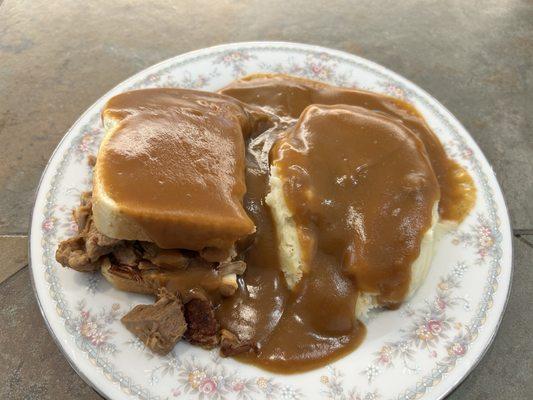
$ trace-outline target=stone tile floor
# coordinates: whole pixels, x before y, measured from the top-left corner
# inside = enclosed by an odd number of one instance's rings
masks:
[[[493,166],[504,192],[514,228],[514,272],[512,292],[502,325],[493,345],[480,364],[449,398],[454,399],[527,399],[533,397],[533,337],[530,333],[533,320],[530,304],[533,280],[533,2],[526,0],[489,0],[470,2],[459,0],[351,1],[211,1],[90,1],[0,0],[0,283],[0,399],[96,399],[100,398],[71,369],[48,333],[39,312],[30,284],[26,256],[26,235],[33,196],[40,174],[58,141],[79,115],[103,93],[132,74],[160,60],[191,50],[225,42],[256,40],[283,40],[317,44],[345,50],[378,62],[414,81],[441,101],[469,130]]]

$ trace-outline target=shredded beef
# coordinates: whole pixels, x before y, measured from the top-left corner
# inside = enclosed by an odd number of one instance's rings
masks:
[[[98,270],[119,289],[134,292],[155,294],[159,286],[157,276],[167,270],[185,269],[195,267],[216,268],[221,278],[219,292],[224,296],[232,295],[237,287],[237,275],[243,274],[247,265],[241,261],[228,261],[235,255],[233,249],[225,252],[215,249],[206,249],[200,253],[191,251],[174,249],[170,250],[160,248],[153,243],[113,239],[102,234],[97,230],[93,220],[92,209],[91,192],[82,193],[80,206],[72,212],[78,227],[78,234],[74,237],[63,241],[59,244],[56,254],[57,261],[66,267],[85,272]],[[157,302],[152,305],[138,305],[122,318],[123,324],[153,351],[163,355],[168,353],[182,336],[192,344],[210,349],[220,344],[222,356],[236,355],[254,349],[249,343],[241,342],[235,334],[225,330],[220,331],[213,305],[203,292],[194,290],[184,293],[184,301],[178,294],[171,294],[165,289],[159,289]]]
[[[72,238],[65,240],[60,243],[56,252],[56,260],[65,267],[69,267],[78,271],[85,272],[97,271],[100,267],[100,263],[91,261],[85,249],[85,242],[84,238],[80,236],[77,236]]]
[[[64,266],[83,272],[95,271],[99,269],[102,256],[109,254],[124,243],[124,241],[110,238],[98,232],[92,218],[92,209],[91,192],[86,192],[81,195],[81,205],[73,211],[73,215],[78,227],[78,233],[75,237],[65,240],[60,243],[56,252],[56,260]]]
[[[183,305],[179,296],[170,293],[163,288],[159,293],[159,299],[154,305],[138,305],[120,319],[126,328],[135,335],[149,348],[156,353],[163,355],[168,354],[174,347],[186,331],[187,327],[183,312]]]

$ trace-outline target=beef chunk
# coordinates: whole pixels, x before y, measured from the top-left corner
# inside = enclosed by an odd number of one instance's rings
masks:
[[[179,297],[170,293],[166,290],[162,290],[156,303],[152,305],[138,305],[135,307],[121,319],[126,328],[135,335],[149,348],[154,352],[164,356],[171,351],[186,331],[187,327],[183,312],[183,305]]]
[[[184,337],[191,343],[209,349],[210,349],[218,345],[219,341],[219,328],[218,323],[215,317],[214,309],[212,303],[205,297],[192,298],[184,307],[185,313],[185,318],[187,322],[188,328]]]
[[[233,356],[244,353],[252,351],[254,347],[250,342],[246,342],[242,341],[234,334],[230,331],[222,328],[221,332],[220,345],[220,352],[223,357]]]
[[[85,242],[82,236],[78,236],[65,240],[60,243],[56,252],[56,260],[65,267],[69,267],[78,271],[85,272],[89,272],[98,270],[100,266],[99,262],[91,261],[85,250]]]

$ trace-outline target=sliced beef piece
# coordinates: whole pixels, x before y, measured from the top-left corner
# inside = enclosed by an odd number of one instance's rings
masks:
[[[81,272],[89,272],[98,270],[100,267],[100,261],[92,261],[87,254],[85,247],[85,242],[84,238],[80,236],[77,236],[72,238],[65,240],[60,243],[56,252],[56,260],[65,267],[69,267]]]
[[[88,222],[87,228],[85,236],[85,245],[87,254],[92,261],[96,261],[100,257],[108,254],[112,252],[118,246],[122,244],[123,240],[114,239],[106,236],[102,234],[97,230],[95,225],[91,217]]]
[[[152,305],[139,305],[135,307],[121,319],[126,328],[140,339],[149,348],[154,352],[161,355],[166,355],[171,351],[186,331],[187,327],[183,312],[183,305],[179,297],[170,293],[165,290],[160,291],[158,302]]]
[[[192,299],[184,305],[184,310],[185,318],[187,322],[188,328],[185,334],[185,339],[191,343],[209,349],[216,347],[219,343],[219,327],[218,322],[215,317],[214,308],[211,302],[206,297],[201,296]]]
[[[254,346],[250,342],[246,342],[242,341],[234,334],[230,330],[222,329],[220,333],[220,352],[223,357],[234,356],[240,354],[246,353],[254,350]]]

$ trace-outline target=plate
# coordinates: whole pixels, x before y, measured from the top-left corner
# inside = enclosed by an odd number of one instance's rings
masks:
[[[494,338],[506,304],[512,272],[510,223],[501,191],[492,169],[473,139],[449,111],[419,87],[379,65],[351,54],[316,46],[277,42],[251,42],[223,45],[192,52],[169,59],[140,72],[112,89],[87,110],[65,135],[52,156],[41,179],[31,220],[30,255],[34,290],[48,328],[72,366],[84,380],[108,399],[296,399],[313,398],[336,399],[440,399],[452,390],[476,365]],[[419,109],[445,146],[447,153],[470,171],[478,188],[478,198],[474,210],[458,228],[447,233],[439,243],[428,277],[415,296],[398,310],[373,312],[367,320],[367,338],[357,350],[327,367],[301,374],[278,375],[229,359],[219,358],[216,350],[209,352],[180,342],[168,357],[155,356],[121,325],[119,318],[135,304],[153,302],[148,297],[116,291],[98,274],[85,274],[60,267],[54,258],[58,242],[74,234],[77,228],[70,211],[78,204],[80,193],[91,188],[91,171],[86,158],[96,153],[103,134],[99,114],[107,98],[127,90],[151,87],[178,87],[215,90],[241,76],[256,72],[281,72],[345,86],[385,93],[411,102]]]

